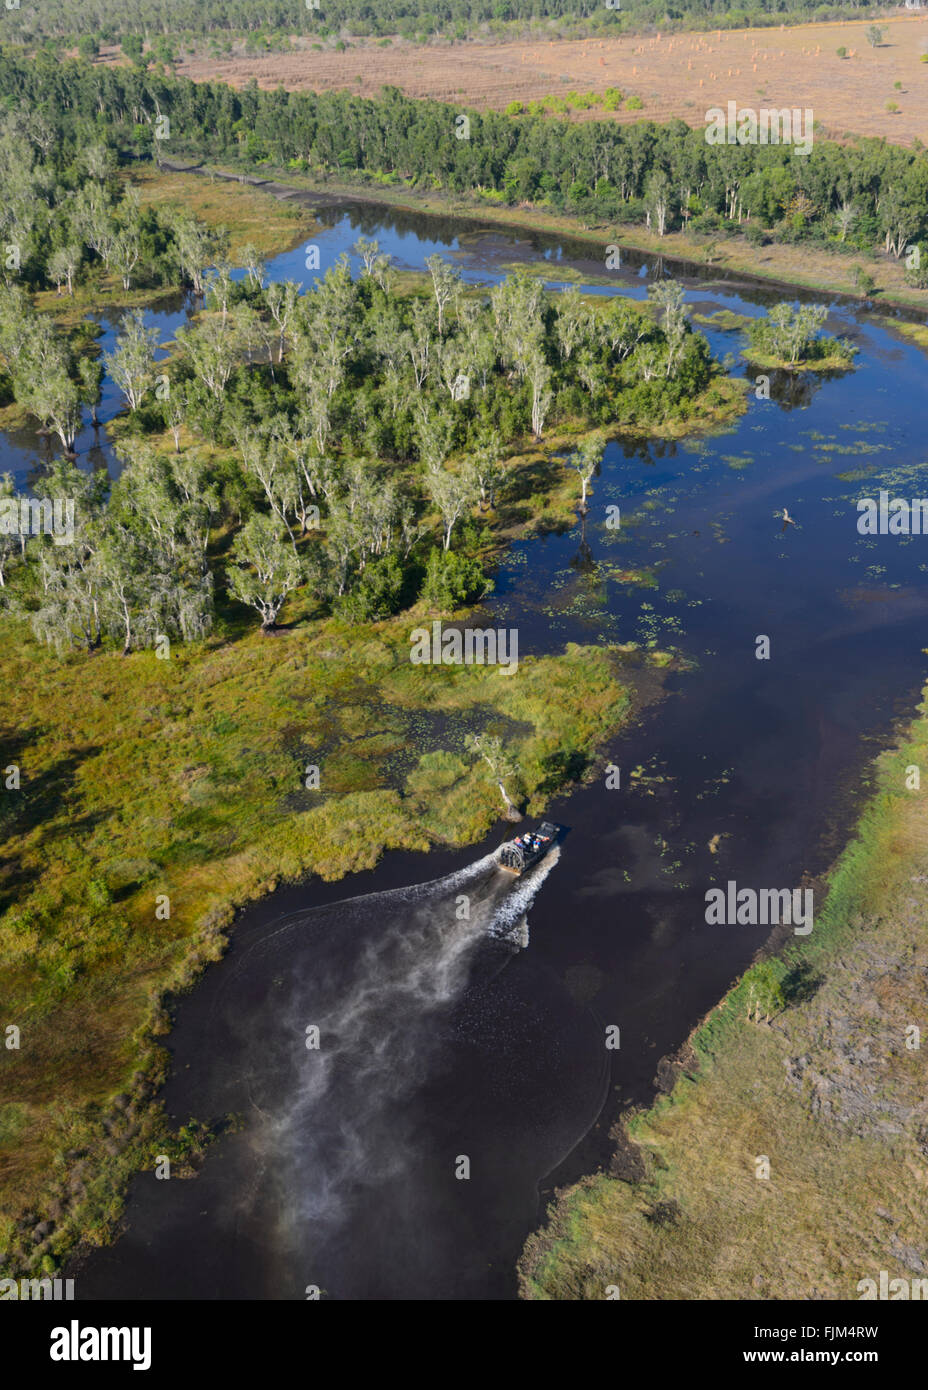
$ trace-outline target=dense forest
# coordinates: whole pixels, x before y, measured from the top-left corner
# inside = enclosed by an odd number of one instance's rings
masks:
[[[660,234],[679,226],[700,230],[740,230],[759,240],[770,234],[789,243],[813,237],[839,251],[870,251],[877,245],[897,259],[928,234],[928,159],[922,147],[909,151],[871,138],[844,145],[818,140],[805,156],[789,145],[707,145],[704,132],[681,123],[620,125],[610,120],[571,123],[547,114],[466,113],[436,102],[412,100],[389,88],[376,101],[341,92],[321,94],[232,89],[221,83],[199,84],[136,67],[105,67],[43,55],[34,61],[5,52],[0,57],[0,103],[28,114],[25,139],[36,157],[54,144],[60,169],[73,171],[87,147],[107,144],[119,159],[209,157],[255,169],[270,167],[322,173],[360,173],[372,181],[472,193],[490,202],[531,202],[607,223],[646,222]],[[18,242],[17,222],[36,199],[17,196],[30,154],[4,150],[6,199],[0,214],[0,230]],[[912,283],[923,284],[925,265],[912,271]]]
[[[423,39],[435,35],[461,39],[545,24],[564,34],[633,32],[654,24],[665,28],[711,26],[738,27],[839,18],[881,12],[884,7],[867,0],[745,0],[741,4],[726,0],[619,0],[611,7],[598,0],[399,0],[385,8],[366,0],[208,0],[40,0],[21,0],[4,13],[5,32],[28,43],[64,39],[73,45],[83,35],[100,43],[113,43],[130,34],[152,41],[158,37],[191,42],[203,36],[261,36],[269,46],[278,46],[288,35],[335,36],[400,36]]]

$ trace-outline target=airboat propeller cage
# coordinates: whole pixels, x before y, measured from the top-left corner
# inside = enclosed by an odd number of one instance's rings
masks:
[[[514,842],[509,842],[502,847],[499,854],[499,862],[501,866],[521,873],[525,865],[524,853],[521,847]]]

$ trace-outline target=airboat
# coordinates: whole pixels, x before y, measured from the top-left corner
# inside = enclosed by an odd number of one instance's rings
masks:
[[[523,832],[501,846],[497,853],[497,861],[499,868],[519,877],[542,860],[556,844],[562,828],[548,821],[541,823],[537,830]]]

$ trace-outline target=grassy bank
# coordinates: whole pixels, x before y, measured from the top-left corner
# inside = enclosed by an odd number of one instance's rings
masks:
[[[252,185],[149,167],[131,171],[131,181],[139,190],[141,205],[160,208],[167,204],[181,205],[212,228],[224,227],[229,235],[231,257],[234,261],[246,247],[251,246],[263,257],[269,258],[290,248],[301,235],[317,225],[304,207],[272,197],[268,192]]]
[[[924,1276],[928,1194],[924,1105],[925,1065],[911,1029],[925,1027],[925,973],[928,968],[928,821],[923,792],[906,789],[908,769],[924,766],[928,752],[928,709],[924,704],[904,743],[877,759],[877,790],[834,872],[811,936],[787,947],[783,963],[755,966],[691,1036],[674,1089],[628,1123],[628,1140],[640,1174],[630,1182],[598,1174],[560,1195],[550,1210],[548,1226],[528,1241],[521,1265],[521,1295],[536,1299],[602,1299],[607,1285],[619,1285],[622,1299],[857,1299],[859,1280]],[[766,1022],[771,977],[783,993]],[[755,1164],[764,1155],[770,1162],[770,1178],[757,1178]]]

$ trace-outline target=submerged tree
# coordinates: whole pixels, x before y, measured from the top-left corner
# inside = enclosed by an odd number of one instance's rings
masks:
[[[827,316],[827,307],[820,305],[800,305],[795,309],[786,302],[774,306],[765,318],[753,320],[747,331],[752,344],[793,365],[806,356]]]
[[[123,392],[130,410],[134,412],[141,406],[145,395],[154,383],[155,371],[155,351],[159,345],[158,329],[146,327],[144,312],[138,309],[123,315],[113,354],[104,354],[110,375]]]
[[[601,434],[593,434],[582,440],[576,449],[564,462],[576,469],[580,478],[582,490],[580,508],[582,514],[587,512],[587,496],[590,482],[602,460],[605,448],[605,440]]]

